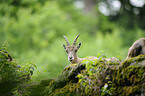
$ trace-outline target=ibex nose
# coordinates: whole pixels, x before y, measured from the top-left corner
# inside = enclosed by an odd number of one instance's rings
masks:
[[[72,57],[68,57],[71,59],[72,59]]]

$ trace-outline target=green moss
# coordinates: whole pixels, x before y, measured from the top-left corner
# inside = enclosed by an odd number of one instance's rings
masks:
[[[145,66],[145,55],[139,55],[139,56],[128,59],[124,61],[123,61],[121,65],[123,66],[121,67],[125,67],[125,68],[130,65],[143,66]]]
[[[142,86],[145,81],[143,80],[145,80],[144,76],[145,72],[145,66],[139,63],[139,62],[143,62],[141,61],[145,60],[145,56],[144,55],[140,55],[142,56],[135,57],[125,61],[120,65],[124,65],[120,67],[119,68],[113,76],[113,81],[115,85],[115,87],[119,95],[123,96],[126,95],[128,96],[129,94],[129,96],[137,94],[141,94],[141,90]]]
[[[76,64],[71,64],[65,67],[62,72],[58,77],[54,79],[50,79],[42,80],[41,83],[31,82],[23,82],[19,83],[18,82],[16,86],[9,86],[10,90],[7,90],[3,93],[8,93],[6,95],[10,94],[7,92],[10,91],[14,92],[11,94],[17,95],[24,94],[22,95],[39,96],[64,96],[64,94],[67,96],[75,96],[73,95],[80,96],[93,96],[91,95],[100,96],[109,96],[116,95],[123,96],[128,95],[126,96],[139,95],[144,94],[145,84],[145,67],[144,63],[145,59],[145,55],[141,55],[137,57],[136,57],[126,60],[121,63],[120,61],[108,61],[102,58],[95,59],[97,58],[95,57],[89,57],[84,60],[80,63]],[[20,73],[16,71],[16,67],[18,71],[18,69],[20,69],[15,66],[16,62],[9,62],[2,57],[4,56],[0,56],[4,59],[1,60],[1,66],[2,66],[0,70],[2,70],[1,76],[3,76],[1,80],[1,85],[4,84],[14,85],[12,81],[11,83],[6,82],[2,82],[2,80],[6,81],[6,78],[10,78],[9,81],[16,76],[21,76],[16,78],[17,80],[24,80],[27,78],[19,78],[24,76],[21,74],[23,73],[24,75],[24,71],[30,72],[28,71],[30,70],[22,70],[22,73]],[[6,68],[11,69],[12,72],[9,74],[3,72],[10,72],[6,70],[8,69]],[[14,89],[14,88],[16,89],[12,91],[12,89]],[[15,81],[14,78],[13,81]],[[26,94],[23,93],[26,92]]]
[[[78,83],[72,84],[74,83],[70,83],[68,84],[62,88],[58,89],[57,89],[52,93],[50,94],[50,96],[53,95],[59,96],[57,95],[62,96],[65,94],[67,96],[74,96],[74,94],[78,94],[79,96],[79,93],[80,89],[79,91],[80,85]]]
[[[1,96],[5,96],[18,95],[16,96],[21,95],[27,95],[31,92],[29,92],[29,88],[32,84],[33,85],[31,81],[30,82],[30,78],[34,70],[34,68],[30,65],[33,63],[28,63],[28,66],[22,67],[19,66],[17,61],[13,60],[10,54],[5,50],[0,50],[0,92]]]
[[[62,73],[56,80],[51,83],[50,84],[46,91],[44,92],[48,92],[47,94],[43,93],[47,96],[50,95],[55,96],[60,95],[58,96],[63,96],[64,94],[69,96],[73,96],[75,95],[80,96],[97,95],[95,96],[106,95],[120,95],[122,96],[127,95],[141,94],[141,89],[144,88],[145,66],[139,63],[142,62],[144,59],[145,61],[145,57],[144,55],[140,55],[142,56],[135,57],[127,60],[121,63],[119,62],[114,62],[103,60],[102,58],[100,59],[92,59],[91,57],[87,59],[82,61],[80,64],[69,65],[66,67],[64,69]],[[56,88],[55,84],[58,84],[58,85],[60,84],[58,83],[63,84],[63,86],[58,86]],[[78,80],[77,82],[73,82],[76,77],[77,75]],[[75,73],[80,68],[79,72],[74,75],[73,73]],[[65,78],[71,76],[73,74],[72,78]],[[66,83],[64,84],[62,83],[63,80]],[[81,70],[80,66],[84,66],[83,67]],[[51,89],[51,93],[50,91]]]

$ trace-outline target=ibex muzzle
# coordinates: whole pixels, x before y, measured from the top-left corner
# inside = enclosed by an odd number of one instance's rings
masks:
[[[78,63],[79,62],[79,58],[77,54],[77,52],[81,45],[81,43],[79,43],[76,47],[76,42],[80,34],[78,34],[75,39],[73,43],[73,45],[70,45],[66,37],[66,36],[63,35],[64,39],[65,38],[67,45],[67,46],[63,44],[63,46],[68,56],[68,61],[72,63]]]

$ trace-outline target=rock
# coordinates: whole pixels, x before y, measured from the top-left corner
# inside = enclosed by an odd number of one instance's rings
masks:
[[[83,95],[87,96],[98,95],[98,96],[103,95],[101,96],[117,95],[121,96],[128,95],[139,95],[144,94],[145,96],[145,62],[145,55],[140,55],[140,56],[125,60],[126,61],[120,62],[122,61],[116,61],[119,59],[113,58],[111,60],[107,61],[104,59],[98,59],[88,60],[90,59],[85,60],[78,64],[72,64],[65,67],[60,75],[47,86],[43,94],[44,95],[48,96],[49,95],[56,96],[65,94],[66,95]]]
[[[92,95],[99,96],[129,96],[140,96],[140,95],[144,96],[145,94],[145,55],[141,55],[133,58],[127,59],[125,61],[121,61],[114,57],[110,59],[102,58],[89,57],[84,60],[80,63],[76,64],[72,64],[68,65],[65,67],[57,78],[47,79],[41,81],[41,83],[29,82],[18,77],[16,83],[14,82],[10,82],[13,81],[9,79],[10,83],[6,82],[2,82],[4,77],[0,77],[0,81],[1,89],[4,88],[5,92],[4,93],[2,89],[0,92],[3,95],[12,95],[10,94],[16,95],[16,94],[20,95],[41,96],[63,96],[64,94],[67,96],[75,96],[73,95],[82,96],[94,96]],[[14,72],[19,75],[21,75],[17,73],[17,70],[22,68],[17,67],[16,69],[15,65],[15,62],[4,60],[0,57],[1,63],[1,71],[5,71],[0,75],[7,76],[4,72],[9,72],[4,68],[8,67],[12,68],[13,72]],[[15,86],[10,86],[10,84],[13,85],[17,85]],[[18,75],[14,75],[13,78]],[[9,77],[5,77],[6,78],[10,78],[10,75]],[[10,90],[5,90],[5,89],[9,89]],[[10,88],[6,88],[8,87],[12,87]],[[21,82],[17,81],[20,80]],[[2,86],[7,85],[4,87]]]

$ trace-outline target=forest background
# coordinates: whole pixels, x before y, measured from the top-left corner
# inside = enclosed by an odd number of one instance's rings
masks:
[[[65,40],[63,37],[64,34],[68,39],[71,45],[77,34],[81,34],[78,39],[77,44],[82,41],[82,45],[78,52],[79,57],[96,56],[100,53],[103,54],[109,58],[113,56],[123,60],[126,58],[128,50],[134,41],[141,37],[145,37],[145,0],[0,0],[0,42],[2,46],[7,46],[9,51],[13,58],[21,62],[20,65],[22,66],[28,62],[35,63],[36,67],[34,74],[31,79],[39,81],[40,79],[55,78],[61,73],[63,69],[66,65],[70,64],[67,60],[67,54],[63,48],[62,44],[66,44]]]

